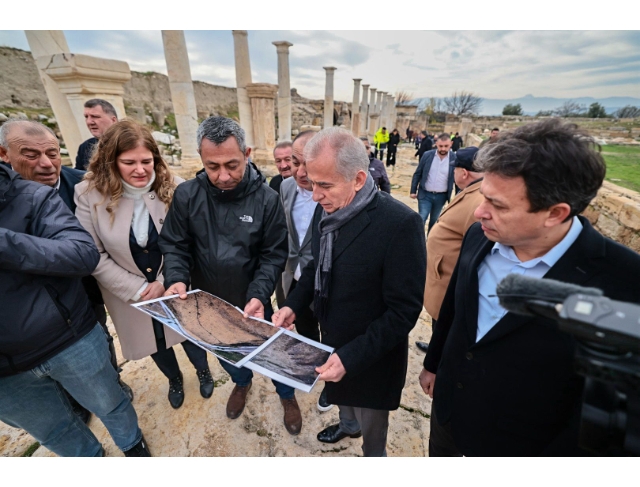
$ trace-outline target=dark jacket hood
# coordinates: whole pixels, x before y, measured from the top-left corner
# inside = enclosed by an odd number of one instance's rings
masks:
[[[206,189],[207,193],[217,200],[223,202],[233,201],[242,199],[254,192],[263,184],[264,178],[258,169],[250,162],[248,162],[245,171],[242,181],[232,190],[221,190],[211,183],[204,169],[197,172],[196,177],[199,183]]]

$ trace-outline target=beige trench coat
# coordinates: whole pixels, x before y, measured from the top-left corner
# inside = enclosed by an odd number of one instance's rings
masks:
[[[101,204],[103,197],[95,188],[87,193],[88,182],[84,181],[75,186],[76,216],[85,229],[92,235],[100,254],[99,264],[93,273],[98,282],[107,309],[116,329],[124,358],[128,360],[137,360],[155,353],[157,349],[151,318],[130,305],[135,302],[131,300],[147,280],[137,266],[130,252],[129,237],[134,208],[134,200],[121,197],[115,210],[115,217],[112,226],[109,213],[105,210],[109,200]],[[165,205],[152,190],[143,197],[158,232],[160,232],[166,216]],[[166,346],[170,347],[184,341],[182,337],[165,326]],[[162,266],[156,280],[163,283]],[[176,183],[182,183],[183,179],[175,178]]]

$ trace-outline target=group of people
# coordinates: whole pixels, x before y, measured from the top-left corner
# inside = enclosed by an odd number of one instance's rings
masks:
[[[79,153],[78,170],[61,167],[59,142],[48,128],[34,121],[12,121],[0,126],[0,306],[6,317],[0,325],[0,420],[29,432],[46,447],[62,456],[100,456],[104,449],[74,409],[72,400],[101,419],[125,456],[148,456],[152,453],[140,430],[129,387],[120,380],[99,311],[106,306],[116,328],[126,360],[150,356],[168,380],[168,400],[175,409],[184,402],[183,376],[172,347],[180,342],[199,379],[201,396],[210,398],[215,389],[205,352],[129,304],[166,295],[186,299],[188,288],[205,290],[241,308],[246,315],[262,318],[336,349],[316,370],[325,385],[317,403],[320,411],[339,408],[339,421],[316,434],[324,444],[361,436],[364,456],[385,456],[390,411],[398,409],[408,367],[408,337],[424,306],[432,317],[433,334],[418,382],[433,399],[429,455],[576,455],[580,396],[583,383],[572,367],[575,342],[544,318],[514,316],[498,306],[495,285],[510,272],[601,288],[612,299],[640,303],[640,286],[634,278],[640,267],[638,254],[600,235],[581,214],[604,179],[604,162],[578,127],[552,120],[526,125],[495,137],[481,149],[464,147],[453,153],[449,134],[438,135],[435,149],[424,151],[412,180],[410,195],[418,199],[419,215],[390,196],[389,178],[371,143],[337,127],[305,132],[273,149],[279,175],[269,183],[251,161],[243,129],[232,119],[211,116],[199,125],[196,142],[204,168],[189,182],[173,176],[148,129],[128,120],[120,121],[105,100],[90,100],[84,110],[95,140],[91,150]],[[225,407],[231,421],[242,414],[251,389],[253,372],[219,361],[235,384]],[[292,436],[302,431],[302,416],[292,387],[273,381],[283,408],[283,425]],[[275,291],[278,308],[275,314],[270,300]],[[452,199],[454,183],[461,191]],[[426,241],[424,224],[430,219]]]

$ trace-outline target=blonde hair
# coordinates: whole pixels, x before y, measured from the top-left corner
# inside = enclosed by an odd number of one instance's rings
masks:
[[[167,210],[171,202],[176,186],[171,172],[168,166],[161,156],[157,145],[150,131],[145,127],[131,120],[125,119],[110,126],[101,137],[97,146],[91,158],[88,169],[84,179],[89,181],[87,191],[95,188],[104,198],[99,204],[103,204],[110,198],[105,210],[110,214],[111,223],[113,223],[115,216],[114,212],[123,193],[123,188],[121,176],[117,166],[117,159],[122,153],[140,146],[144,147],[152,153],[154,162],[154,169],[156,177],[151,189],[156,192],[159,199],[165,203]]]

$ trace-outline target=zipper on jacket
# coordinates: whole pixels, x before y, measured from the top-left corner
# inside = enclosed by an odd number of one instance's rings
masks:
[[[75,337],[77,336],[77,332],[73,326],[71,319],[71,315],[69,311],[62,303],[59,299],[57,290],[53,286],[49,284],[45,284],[44,286],[62,317],[72,331]]]

